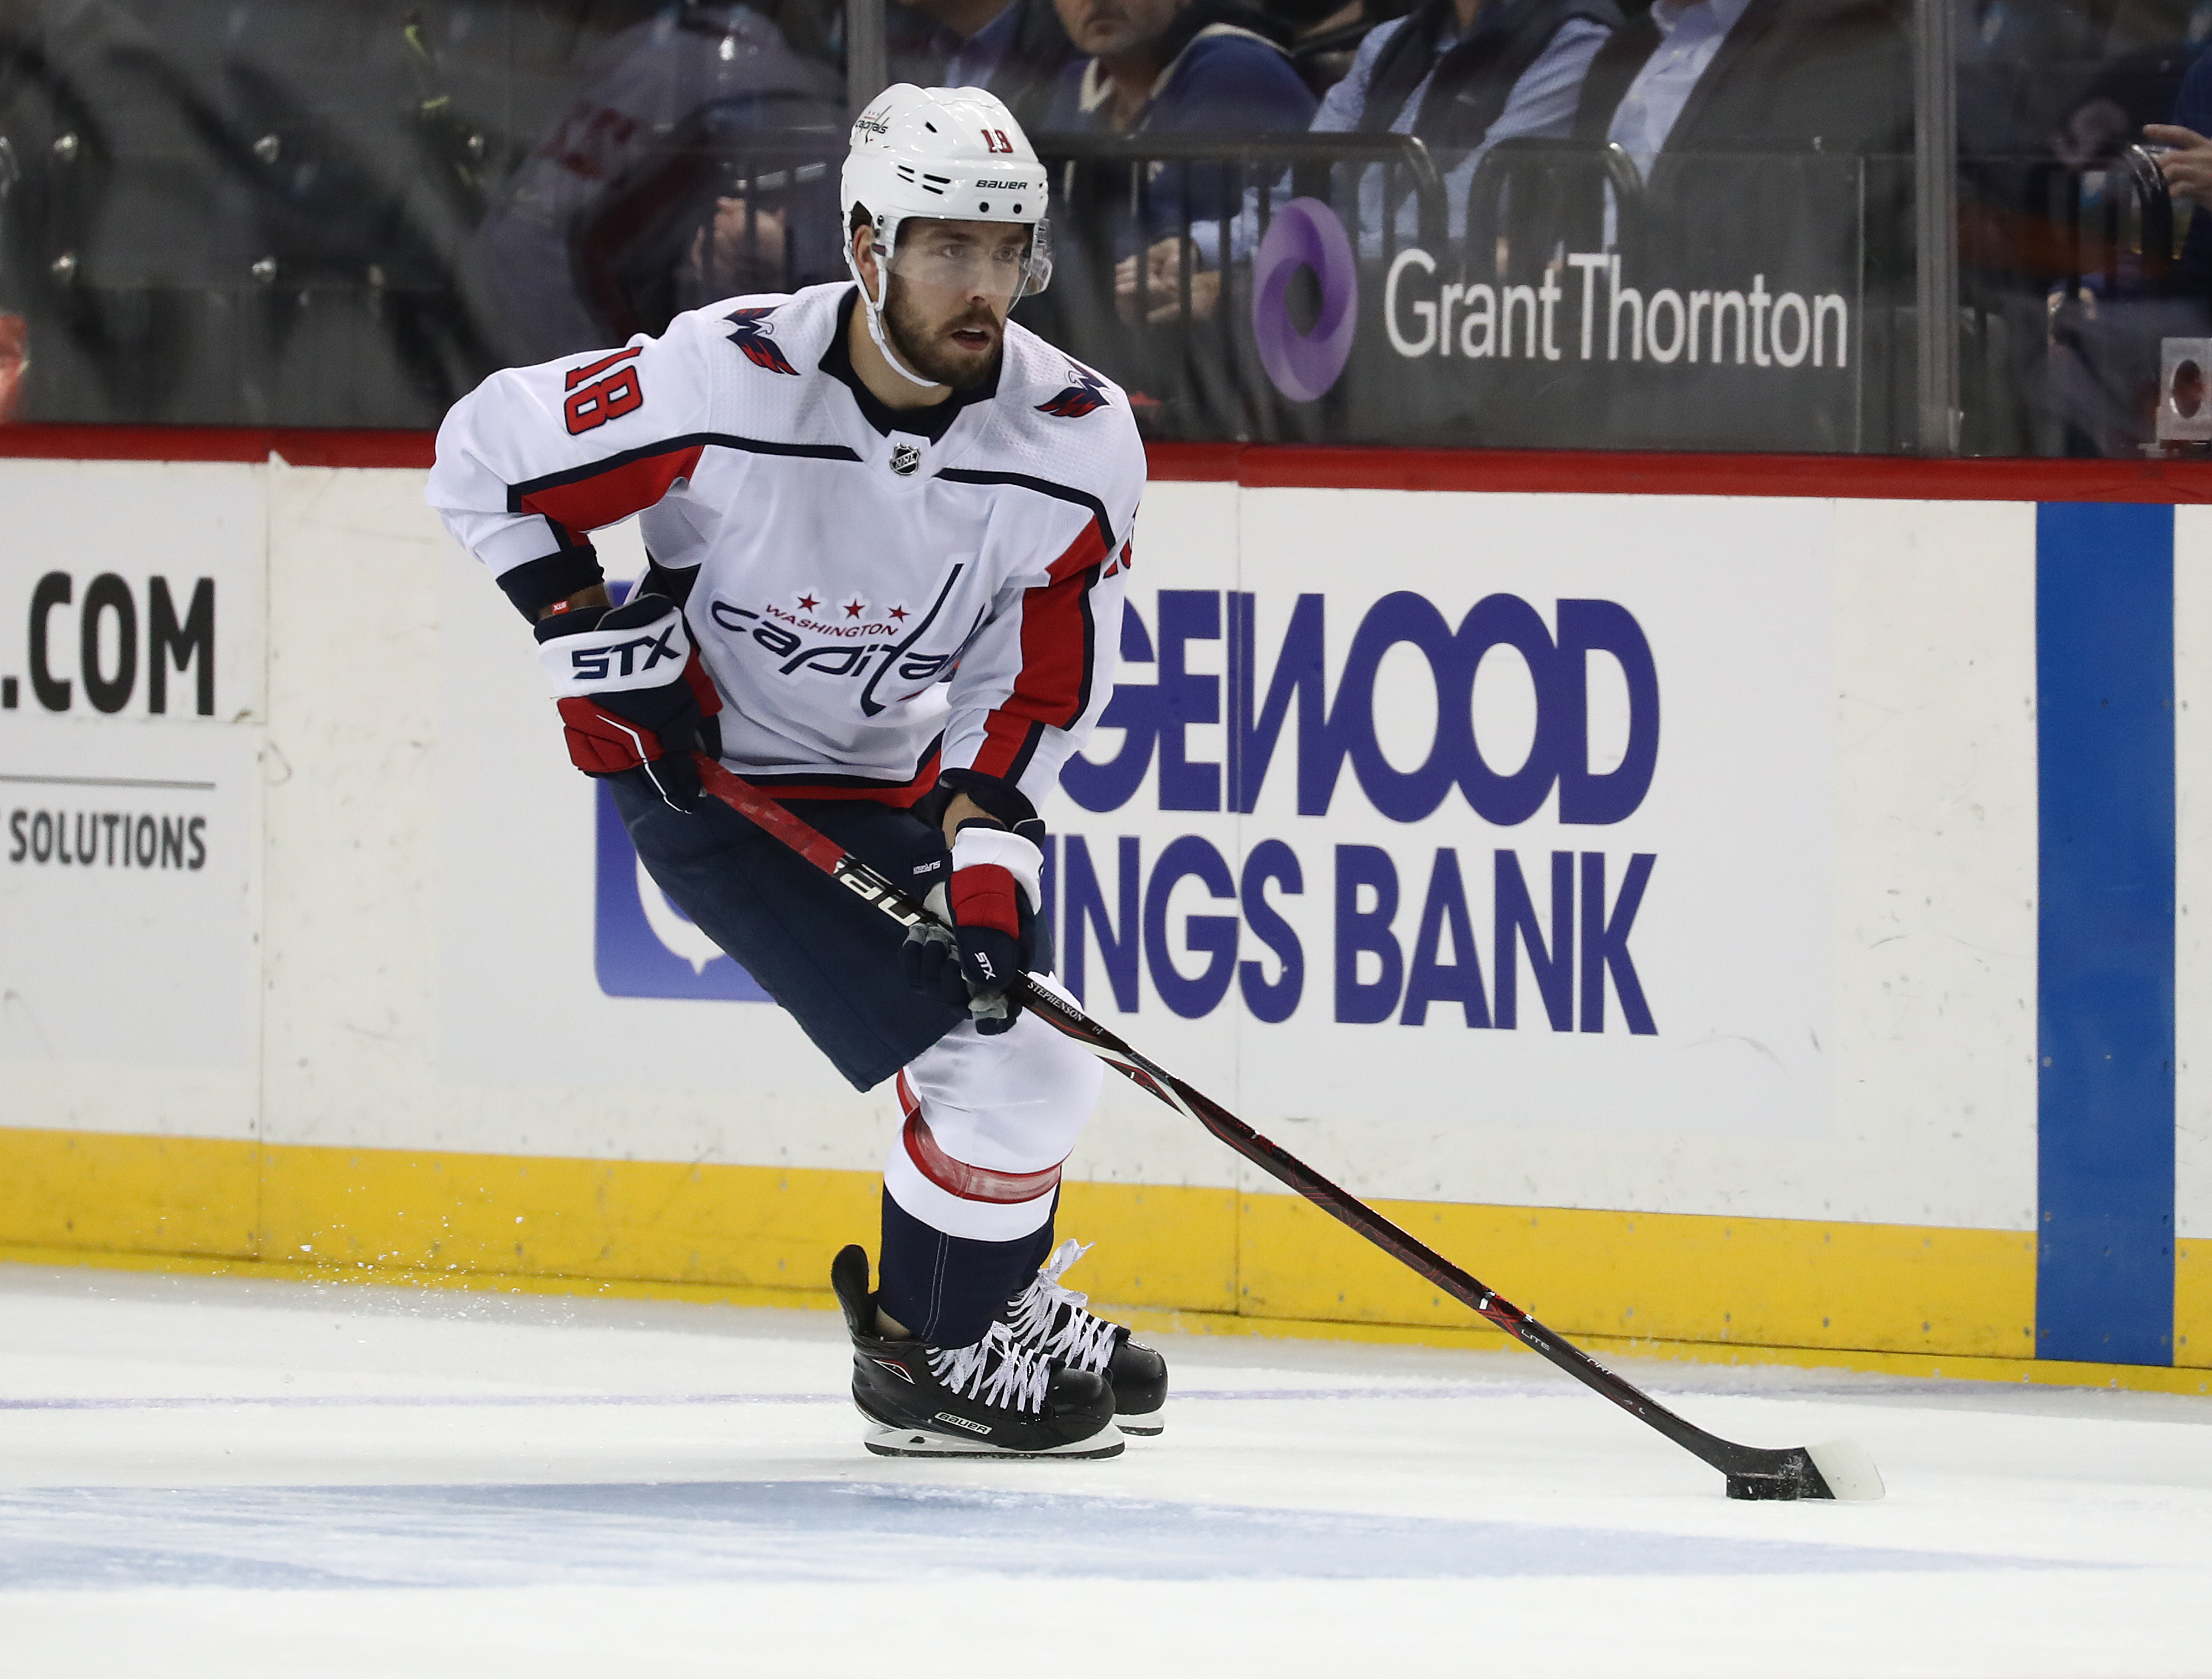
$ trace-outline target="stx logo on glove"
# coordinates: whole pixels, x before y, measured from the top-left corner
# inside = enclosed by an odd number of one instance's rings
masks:
[[[672,809],[687,812],[700,794],[696,774],[689,759],[696,747],[719,752],[719,735],[713,720],[720,709],[720,697],[702,664],[678,606],[665,597],[645,593],[613,608],[584,607],[542,620],[538,627],[541,660],[553,688],[572,761],[589,775],[640,775]]]
[[[581,629],[553,635],[541,644],[540,657],[556,696],[644,689],[657,687],[675,679],[693,654],[693,643],[680,613],[664,600],[647,607],[644,597],[637,605],[617,609]],[[654,614],[647,622],[635,621],[646,610]]]
[[[640,648],[649,650],[642,663],[635,667],[635,675],[648,672],[665,659],[680,663],[689,652],[671,645],[681,628],[680,622],[672,621],[659,637],[645,636],[612,645],[571,649],[571,676],[579,682],[603,687],[609,678],[614,660],[620,658],[619,676],[629,677],[634,674],[633,654]]]

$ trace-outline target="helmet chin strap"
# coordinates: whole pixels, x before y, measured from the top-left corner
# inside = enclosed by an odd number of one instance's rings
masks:
[[[908,369],[890,346],[881,319],[882,304],[872,295],[848,242],[845,254],[848,267],[859,286],[869,334],[875,345],[892,370],[913,385],[926,389],[937,389],[942,381],[922,377]],[[886,298],[888,291],[888,264],[879,247],[876,250],[877,265]]]

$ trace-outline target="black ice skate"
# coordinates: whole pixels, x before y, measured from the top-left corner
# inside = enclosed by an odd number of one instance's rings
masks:
[[[1028,1287],[1009,1302],[1006,1318],[1017,1343],[1068,1367],[1105,1376],[1115,1393],[1116,1425],[1125,1434],[1155,1435],[1163,1433],[1168,1378],[1164,1361],[1158,1352],[1133,1339],[1129,1329],[1095,1316],[1087,1310],[1087,1295],[1062,1287],[1059,1279],[1089,1248],[1070,1239],[1062,1242]]]
[[[1115,1395],[1097,1373],[1059,1367],[1042,1355],[1017,1343],[1005,1323],[994,1323],[982,1339],[968,1346],[940,1349],[916,1340],[891,1341],[877,1335],[877,1295],[868,1291],[869,1263],[864,1249],[848,1245],[833,1261],[832,1282],[848,1323],[854,1349],[854,1400],[866,1420],[863,1445],[878,1455],[921,1457],[990,1456],[1101,1458],[1121,1454],[1125,1444],[1114,1422]]]

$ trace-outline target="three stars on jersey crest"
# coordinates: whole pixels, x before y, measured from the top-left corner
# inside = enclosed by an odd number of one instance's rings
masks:
[[[840,604],[847,618],[860,618],[868,610],[867,603],[856,597]],[[810,593],[796,597],[799,609],[803,612],[814,612],[819,605],[819,597]],[[888,616],[900,624],[913,615],[901,605],[888,609]]]

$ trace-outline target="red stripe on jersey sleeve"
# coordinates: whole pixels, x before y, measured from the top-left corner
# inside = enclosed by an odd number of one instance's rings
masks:
[[[1023,597],[1021,636],[1022,665],[1009,697],[987,718],[983,743],[971,767],[976,772],[1007,779],[1018,779],[1039,725],[1068,729],[1079,719],[1089,699],[1093,628],[1089,617],[1088,595],[1109,550],[1095,520],[1048,568],[1048,582],[1027,591]]]
[[[693,475],[703,452],[703,446],[695,444],[624,458],[597,471],[586,467],[577,473],[562,475],[562,481],[531,488],[518,498],[517,511],[543,515],[573,530],[586,531],[611,524],[659,502],[677,481]]]

